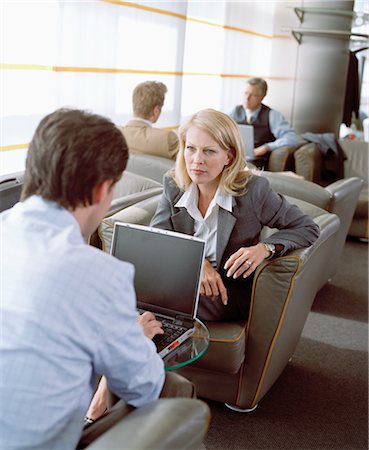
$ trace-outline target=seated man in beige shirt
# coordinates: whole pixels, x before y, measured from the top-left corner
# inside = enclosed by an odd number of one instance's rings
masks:
[[[162,82],[146,81],[137,85],[133,92],[132,98],[134,118],[128,122],[125,126],[119,127],[123,133],[128,145],[129,151],[133,153],[146,153],[171,159],[175,159],[178,151],[178,145],[179,143],[177,134],[173,131],[156,128],[152,126],[159,119],[164,101],[167,88]]]

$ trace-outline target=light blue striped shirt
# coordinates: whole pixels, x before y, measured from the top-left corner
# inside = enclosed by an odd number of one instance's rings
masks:
[[[302,143],[303,139],[297,135],[294,129],[289,124],[285,118],[280,112],[270,108],[269,115],[269,126],[271,133],[275,136],[275,141],[266,143],[271,151],[285,146],[294,148]],[[248,110],[239,106],[234,108],[229,114],[236,122],[241,123],[246,122],[246,118],[249,114],[253,120],[256,120],[261,109],[261,106],[254,111]],[[239,111],[239,116],[237,115],[236,111]]]
[[[0,386],[0,449],[73,449],[77,445],[83,425],[83,419],[92,396],[96,375],[103,374],[107,377],[110,389],[130,404],[139,407],[159,397],[164,381],[163,363],[152,341],[145,337],[137,322],[136,301],[133,283],[134,267],[85,244],[78,224],[73,215],[55,203],[33,196],[0,215],[1,235],[1,293]]]

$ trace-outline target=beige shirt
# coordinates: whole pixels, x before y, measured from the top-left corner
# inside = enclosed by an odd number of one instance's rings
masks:
[[[177,134],[174,131],[156,128],[151,126],[147,121],[135,118],[131,120],[123,127],[118,127],[122,132],[126,140],[130,152],[135,153],[144,153],[159,156],[170,159],[175,159],[178,151],[179,141]]]

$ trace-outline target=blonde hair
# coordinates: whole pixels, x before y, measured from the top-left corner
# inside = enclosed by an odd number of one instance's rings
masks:
[[[146,81],[136,86],[133,92],[132,99],[133,112],[135,116],[145,119],[149,119],[152,113],[153,109],[157,106],[162,107],[164,103],[165,95],[167,91],[167,87],[162,82],[150,81]]]
[[[231,117],[219,111],[212,109],[205,109],[196,113],[185,122],[179,129],[179,149],[174,170],[171,174],[174,180],[180,189],[184,191],[188,188],[192,181],[187,171],[184,156],[184,152],[186,144],[186,135],[188,130],[191,126],[195,126],[210,135],[213,140],[225,151],[229,151],[230,155],[230,163],[224,167],[221,177],[219,185],[225,192],[233,196],[237,196],[241,195],[245,192],[247,183],[252,173],[247,165],[244,153],[244,146],[241,134],[237,125]]]

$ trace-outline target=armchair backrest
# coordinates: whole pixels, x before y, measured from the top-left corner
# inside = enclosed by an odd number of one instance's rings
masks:
[[[153,155],[147,154],[134,153],[130,154],[127,166],[127,170],[132,173],[134,173],[156,181],[162,183],[163,178],[164,174],[174,166],[174,161],[160,156]]]
[[[22,189],[23,183],[22,179],[19,177],[13,177],[8,179],[6,178],[0,182],[0,212],[10,208],[19,201]]]
[[[344,163],[344,168],[345,178],[352,177],[359,177],[363,179],[366,186],[368,185],[368,166],[369,146],[369,142],[362,141],[340,140],[339,142],[347,158]]]
[[[89,243],[94,246],[109,252],[111,243],[114,224],[117,221],[122,221],[134,223],[141,223],[148,225],[156,209],[157,203],[161,195],[163,188],[161,184],[151,179],[125,171],[122,177],[115,186],[112,203],[104,219],[96,231],[90,236]],[[140,209],[140,204],[145,205]]]

